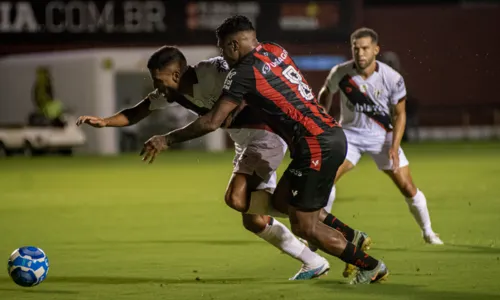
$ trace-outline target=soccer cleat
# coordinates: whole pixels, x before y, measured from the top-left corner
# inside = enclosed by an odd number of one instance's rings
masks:
[[[296,274],[291,278],[288,280],[306,280],[310,279],[317,278],[328,273],[330,267],[329,263],[325,258],[321,257],[320,261],[319,259],[319,264],[315,265],[313,265],[303,264],[301,268],[297,274]]]
[[[439,237],[439,235],[435,233],[433,233],[429,235],[424,235],[424,239],[427,244],[436,245],[443,245],[444,243]]]
[[[383,262],[381,261],[380,260],[376,268],[372,270],[363,270],[358,268],[355,278],[353,278],[350,282],[350,284],[366,284],[377,283],[386,280],[389,274],[389,272],[387,268]]]
[[[352,242],[358,249],[360,249],[365,252],[370,249],[370,247],[372,243],[371,239],[366,233],[356,230],[355,229],[355,234],[354,238]],[[346,263],[345,269],[344,269],[343,273],[343,277],[346,278],[350,277],[356,270],[357,267],[351,264]]]

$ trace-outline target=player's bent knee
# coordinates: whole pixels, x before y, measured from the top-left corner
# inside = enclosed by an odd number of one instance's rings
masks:
[[[233,190],[228,190],[226,193],[225,197],[225,201],[228,206],[233,209],[239,212],[245,212],[247,209],[246,197],[232,191]]]

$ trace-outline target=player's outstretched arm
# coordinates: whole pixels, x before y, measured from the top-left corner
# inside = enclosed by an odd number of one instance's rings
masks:
[[[83,124],[87,124],[94,127],[98,128],[107,127],[123,127],[132,125],[137,123],[148,116],[151,112],[149,108],[150,104],[150,100],[146,98],[133,107],[128,108],[121,111],[112,116],[106,118],[102,118],[93,116],[80,116],[77,120],[76,124],[79,126]]]
[[[219,128],[228,117],[238,106],[238,104],[223,96],[218,100],[210,111],[184,127],[170,132],[164,135],[158,135],[151,138],[145,143],[140,155],[144,155],[143,160],[152,163],[157,155],[162,151],[167,149],[170,145],[190,140],[202,136]]]
[[[239,106],[236,103],[223,97],[217,101],[212,109],[206,114],[184,127],[165,134],[167,147],[171,145],[171,144],[178,143],[193,139],[202,136],[219,128],[228,117],[232,111],[233,111]]]

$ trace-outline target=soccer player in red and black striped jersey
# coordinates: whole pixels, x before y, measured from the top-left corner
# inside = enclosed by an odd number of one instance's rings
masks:
[[[338,167],[343,163],[346,153],[346,139],[343,131],[334,119],[322,110],[306,81],[286,51],[275,43],[258,43],[252,23],[244,16],[235,16],[225,20],[217,30],[218,44],[225,59],[232,68],[226,78],[221,97],[209,112],[184,128],[174,131],[162,136],[155,136],[146,142],[143,150],[146,154],[145,160],[172,144],[195,138],[217,129],[232,112],[244,101],[276,133],[286,141],[291,153],[292,161],[280,180],[273,196],[273,200],[277,208],[289,214],[292,229],[294,233],[320,248],[325,252],[340,258],[345,262],[358,267],[358,273],[351,283],[370,283],[379,281],[387,277],[388,271],[384,263],[370,256],[350,242],[339,232],[319,221],[320,212],[327,202]]]

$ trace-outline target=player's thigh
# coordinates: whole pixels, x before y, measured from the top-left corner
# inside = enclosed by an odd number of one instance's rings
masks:
[[[255,191],[262,181],[262,178],[255,174],[233,173],[230,179],[225,195],[225,201],[228,206],[238,211],[243,212],[247,210],[249,203],[248,199],[251,192]]]
[[[241,145],[237,143],[235,145],[236,154],[233,163],[233,175],[228,186],[225,199],[227,204],[231,207],[239,211],[243,212],[248,209],[249,201],[248,201],[250,193],[257,190],[265,190],[269,192],[273,191],[276,185],[276,170],[283,159],[286,149],[284,145],[272,135],[268,135],[267,132],[253,132],[252,138]]]
[[[347,150],[345,160],[341,166],[340,166],[336,176],[335,182],[337,182],[342,176],[353,168],[359,161],[364,151],[363,146],[363,140],[358,133],[352,131],[344,128],[344,132],[347,142]]]
[[[272,196],[272,204],[274,208],[282,213],[288,214],[290,200],[292,196],[290,176],[285,172],[282,176],[278,182],[274,192]]]
[[[297,155],[285,172],[289,179],[291,187],[291,194],[290,205],[301,211],[314,211],[319,210],[326,206],[338,171],[345,160],[347,146],[344,134],[340,128],[335,128],[321,136],[315,137],[306,137],[305,140],[307,146],[300,150],[301,155]]]
[[[287,148],[286,144],[280,137],[273,133],[263,130],[241,130],[238,138],[243,146],[238,146],[237,142],[237,154],[234,161],[234,173],[255,174],[259,175],[265,183],[269,180],[278,168],[284,158]],[[247,132],[249,136],[248,140],[240,136],[246,132]]]
[[[372,157],[376,164],[379,170],[385,171],[388,170],[392,170],[393,163],[389,156],[389,151],[391,147],[392,142],[388,141],[383,142],[375,142],[371,145],[371,149],[366,152]],[[398,150],[399,162],[399,168],[405,167],[409,165],[409,162],[402,148],[400,146]]]
[[[412,178],[410,169],[408,165],[407,165],[400,168],[395,172],[391,170],[384,170],[384,173],[388,175],[400,191],[405,197],[410,198],[416,194],[417,190]]]

